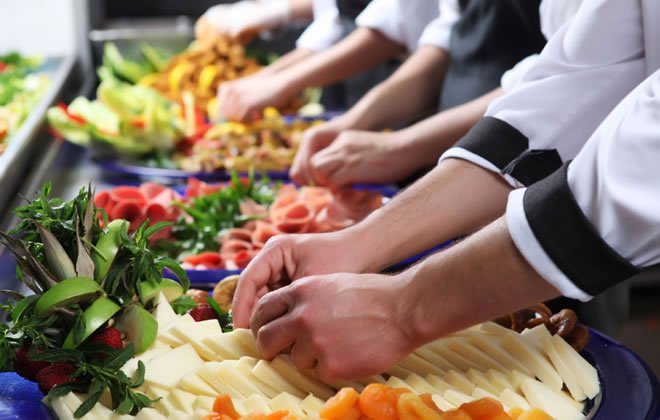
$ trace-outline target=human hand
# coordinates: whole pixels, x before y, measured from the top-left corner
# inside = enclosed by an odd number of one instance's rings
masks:
[[[340,116],[324,124],[313,127],[305,131],[302,141],[297,152],[289,174],[292,180],[301,185],[308,185],[315,183],[311,170],[311,158],[318,152],[329,146],[343,130],[348,129],[349,125]]]
[[[243,272],[238,283],[232,306],[235,327],[244,328],[249,325],[249,320],[259,299],[269,292],[279,289],[301,278],[314,274],[324,274],[336,272],[360,272],[368,258],[358,247],[360,243],[354,237],[352,230],[323,234],[293,235],[284,235],[271,238]]]
[[[288,104],[297,92],[291,89],[285,79],[279,75],[262,75],[258,74],[233,81],[222,83],[218,89],[219,116],[226,119],[240,121],[250,121],[258,119],[264,108],[270,106],[281,108]]]
[[[291,359],[299,369],[314,369],[322,380],[330,382],[340,379],[353,379],[380,373],[390,368],[420,344],[414,334],[414,329],[409,326],[414,302],[407,296],[407,283],[397,277],[377,274],[339,274],[305,277],[288,286],[267,294],[260,299],[251,320],[251,327],[257,339],[257,346],[262,356],[269,360],[292,345]]]
[[[383,184],[402,180],[414,172],[417,168],[415,160],[409,156],[410,147],[401,141],[396,133],[377,133],[373,132],[348,130],[341,133],[329,146],[315,154],[311,159],[310,170],[317,184],[337,188],[357,183],[368,183]]]
[[[290,5],[288,0],[274,0],[266,1],[244,0],[231,4],[220,4],[209,9],[196,23],[196,37],[201,42],[213,41],[219,36],[226,36],[243,41],[247,41],[253,36],[264,30],[274,29],[285,24],[290,21],[291,17]]]

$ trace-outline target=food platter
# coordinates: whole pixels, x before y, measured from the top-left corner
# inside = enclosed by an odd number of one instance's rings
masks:
[[[592,409],[589,418],[596,420],[607,420],[622,419],[655,420],[660,417],[660,383],[647,365],[633,352],[614,340],[594,330],[590,330],[591,340],[582,355],[597,368],[602,386],[602,395]],[[38,389],[36,384],[28,381],[13,373],[1,373],[0,378],[0,419],[23,419],[48,420],[56,418],[41,401],[43,395]]]

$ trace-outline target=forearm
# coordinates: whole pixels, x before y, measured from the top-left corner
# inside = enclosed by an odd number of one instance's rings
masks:
[[[328,50],[314,55],[313,59],[306,59],[297,65],[277,74],[283,80],[289,91],[297,93],[309,87],[325,86],[348,78],[370,69],[383,62],[404,52],[404,47],[388,39],[376,31],[364,28],[359,28],[348,37]]]
[[[436,115],[395,133],[398,143],[397,148],[405,152],[406,159],[416,162],[419,168],[429,167],[435,164],[440,156],[466,134],[482,117],[491,101],[505,93],[502,89],[498,88],[472,101],[437,114]]]
[[[385,206],[372,214],[362,222],[339,233],[352,248],[351,255],[358,255],[363,262],[362,272],[377,272],[408,257],[438,245],[456,237],[472,232],[492,221],[504,213],[507,197],[511,188],[499,175],[462,160],[450,159],[445,161],[420,180],[401,193]]]
[[[559,292],[539,275],[522,256],[511,239],[505,220],[501,217],[471,237],[451,248],[429,258],[400,275],[408,284],[407,301],[408,307],[400,308],[410,314],[409,323],[414,331],[413,337],[420,344],[512,311],[558,296]]]
[[[278,59],[274,62],[261,70],[258,74],[261,75],[267,75],[269,76],[284,70],[298,63],[315,54],[315,51],[305,48],[296,48]]]
[[[289,0],[289,5],[291,17],[292,20],[305,21],[311,20],[313,17],[313,0]]]
[[[356,128],[373,130],[390,127],[416,119],[434,112],[437,106],[439,94],[450,59],[449,55],[446,51],[436,47],[424,46],[412,56],[388,79],[370,91],[352,108],[347,113],[347,117],[358,123]]]

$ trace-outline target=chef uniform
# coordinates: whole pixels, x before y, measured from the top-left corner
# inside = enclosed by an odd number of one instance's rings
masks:
[[[587,301],[609,288],[636,276],[656,272],[660,259],[660,198],[656,181],[660,176],[660,144],[657,139],[660,127],[660,1],[584,0],[575,17],[551,39],[535,64],[509,94],[492,103],[483,119],[454,147],[440,158],[461,158],[499,174],[516,189],[510,194],[506,211],[506,220],[514,243],[531,266],[566,297]]]
[[[426,25],[438,16],[438,0],[415,0],[411,1],[395,0],[315,0],[313,4],[314,20],[297,41],[297,47],[309,49],[319,52],[328,49],[350,33],[357,27],[367,27],[378,31],[390,39],[405,46],[409,52],[415,51],[418,40]],[[391,60],[375,69],[324,89],[323,102],[327,109],[347,109],[359,100],[372,87],[388,78],[398,66],[399,60]]]

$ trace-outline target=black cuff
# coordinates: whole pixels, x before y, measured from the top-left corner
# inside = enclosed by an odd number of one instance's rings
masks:
[[[500,169],[501,173],[510,175],[524,185],[528,186],[546,177],[561,167],[562,161],[556,149],[546,150],[533,150],[529,148],[529,139],[508,123],[493,117],[483,117],[455,146],[467,150],[484,158]]]
[[[523,200],[523,204],[526,217],[535,236],[546,253],[566,276],[579,288],[590,295],[594,296],[636,274],[640,271],[620,255],[605,242],[581,210],[568,185],[567,176],[568,162],[562,168],[543,180],[533,185],[526,190]]]

